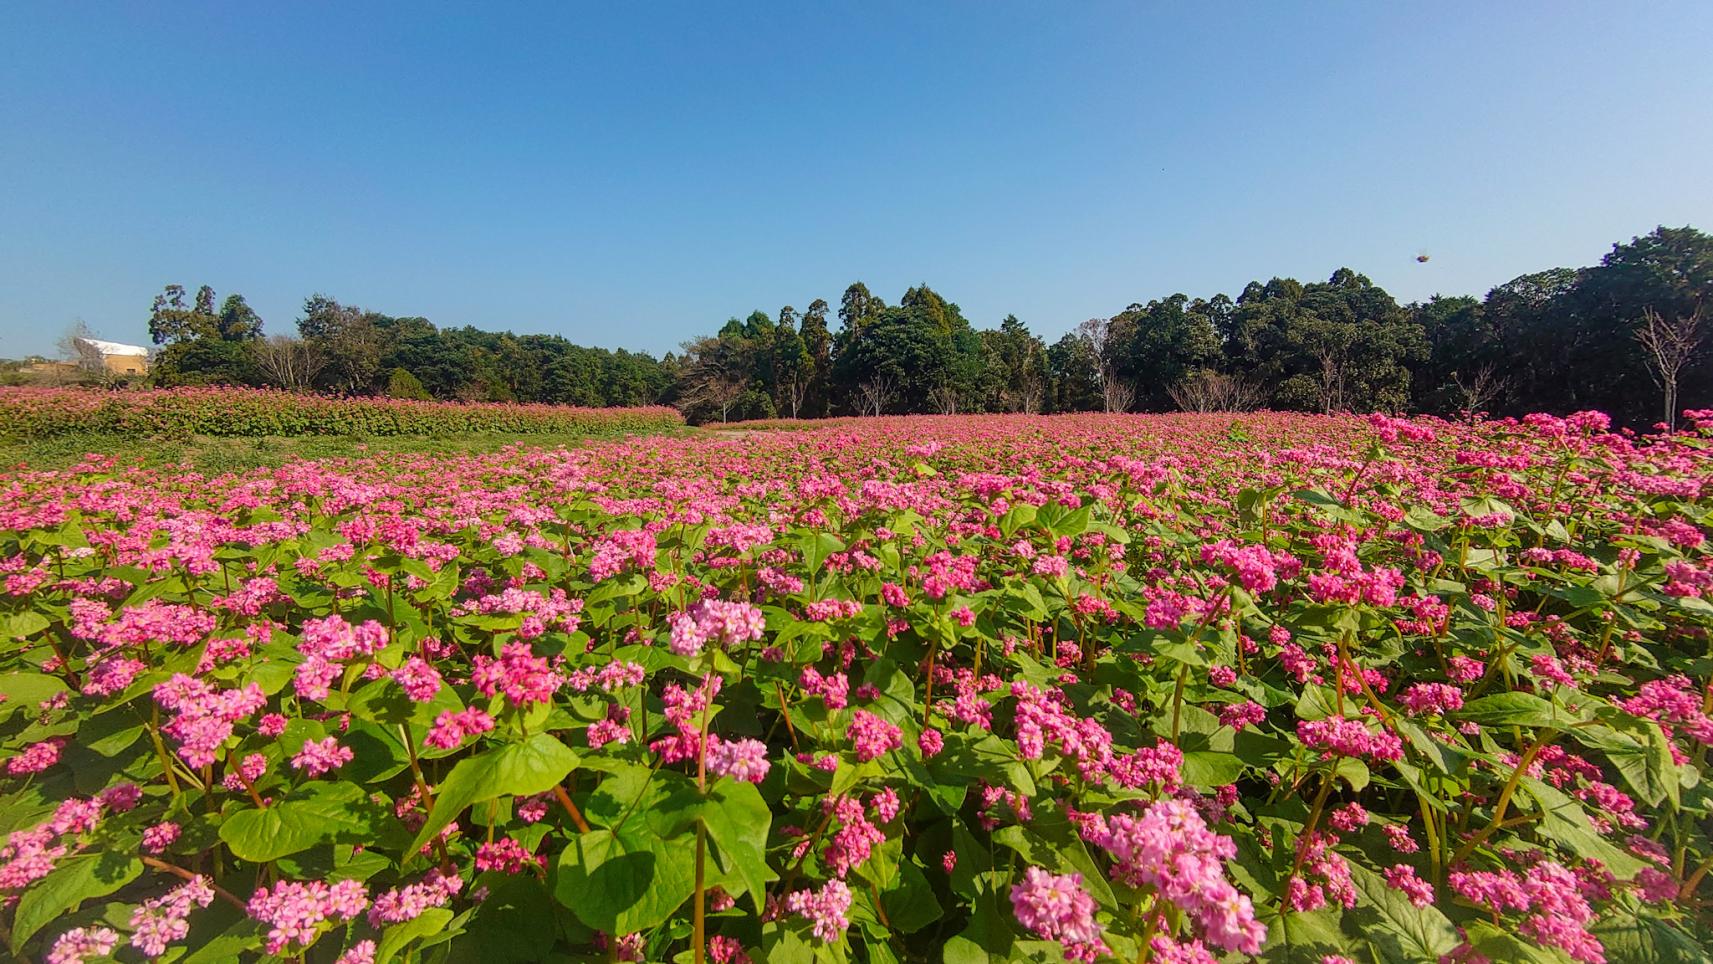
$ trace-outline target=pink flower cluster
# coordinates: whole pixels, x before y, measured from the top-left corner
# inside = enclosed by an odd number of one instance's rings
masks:
[[[1452,889],[1465,899],[1496,914],[1512,911],[1528,914],[1519,927],[1521,932],[1547,945],[1561,949],[1573,959],[1588,964],[1605,964],[1603,944],[1587,930],[1594,917],[1577,876],[1556,861],[1543,860],[1530,867],[1522,878],[1512,871],[1454,871],[1447,877]]]
[[[496,723],[488,713],[478,708],[471,707],[461,711],[445,710],[440,713],[424,739],[425,745],[438,749],[449,750],[457,748],[468,738],[493,730]]]
[[[853,712],[852,720],[846,731],[846,738],[852,741],[857,759],[864,762],[876,759],[888,752],[902,746],[902,729],[865,710],[858,709]]]
[[[848,887],[842,880],[834,879],[828,881],[816,890],[801,890],[791,893],[786,900],[786,907],[790,912],[807,918],[811,924],[811,933],[825,944],[838,941],[850,924],[847,915],[853,898]]]
[[[765,620],[759,608],[744,602],[730,602],[717,599],[703,599],[692,605],[689,610],[672,614],[669,618],[671,628],[670,649],[674,654],[692,658],[710,643],[726,647],[761,638],[765,627]]]
[[[340,744],[335,737],[330,736],[319,740],[307,740],[291,761],[294,769],[305,772],[311,777],[316,777],[336,769],[352,760],[354,755],[352,750]]]
[[[1015,916],[1023,927],[1037,936],[1060,943],[1066,959],[1091,962],[1108,951],[1101,938],[1102,928],[1094,919],[1095,901],[1083,888],[1081,874],[1053,875],[1039,866],[1025,867],[1023,880],[1012,887],[1010,898]]]
[[[343,880],[331,884],[321,881],[296,882],[286,881],[258,888],[247,903],[248,916],[271,926],[266,938],[266,948],[269,954],[284,954],[288,949],[299,950],[307,948],[321,936],[323,925],[335,921],[350,920],[362,913],[369,903],[366,888],[358,880]]]
[[[149,959],[162,956],[172,942],[182,940],[189,932],[188,917],[193,906],[207,907],[213,900],[215,892],[206,878],[199,875],[160,897],[149,899],[133,910],[129,923],[132,933],[129,944]]]
[[[1406,688],[1398,697],[1399,703],[1413,716],[1436,714],[1443,715],[1461,709],[1464,703],[1464,694],[1458,687],[1441,683],[1418,683]]]
[[[1395,761],[1403,757],[1402,741],[1387,730],[1372,731],[1360,720],[1341,717],[1329,717],[1321,720],[1299,721],[1297,725],[1297,735],[1306,748],[1322,751],[1323,759],[1335,756],[1364,757],[1383,762]]]
[[[1131,887],[1152,886],[1197,925],[1205,941],[1227,950],[1256,954],[1266,936],[1266,927],[1256,919],[1252,902],[1226,879],[1223,864],[1237,853],[1232,839],[1211,832],[1195,807],[1184,800],[1168,799],[1151,804],[1139,817],[1123,814],[1105,818],[1091,814],[1082,819],[1081,836],[1107,852],[1112,859],[1111,877]]]
[[[260,686],[254,683],[238,689],[219,690],[203,680],[180,673],[154,688],[153,694],[156,704],[177,714],[161,729],[179,744],[180,755],[193,767],[207,766],[215,762],[226,739],[232,735],[235,724],[247,718],[266,705],[267,698]]]
[[[498,659],[479,654],[472,658],[471,681],[483,695],[492,696],[502,692],[510,704],[516,707],[527,707],[532,704],[549,702],[554,694],[565,682],[564,676],[552,668],[546,658],[535,656],[529,643],[512,641],[504,646]]]
[[[711,736],[707,753],[706,766],[711,773],[751,783],[761,783],[766,777],[771,765],[767,757],[768,751],[767,745],[761,741],[753,739],[727,741]]]
[[[370,925],[377,928],[413,920],[430,908],[445,906],[463,887],[463,880],[455,874],[445,874],[435,868],[420,880],[404,887],[391,889],[377,897],[367,916]]]
[[[609,533],[596,543],[589,566],[590,575],[594,581],[599,582],[618,574],[628,567],[640,570],[648,570],[654,568],[657,550],[657,541],[654,533],[646,530],[618,530]]]

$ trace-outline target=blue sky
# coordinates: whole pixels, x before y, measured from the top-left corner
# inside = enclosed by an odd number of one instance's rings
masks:
[[[149,300],[167,281],[244,293],[274,332],[291,330],[304,297],[316,291],[387,313],[661,352],[733,315],[836,298],[856,278],[891,300],[925,280],[985,327],[1013,312],[1051,339],[1085,318],[1177,291],[1204,296],[1279,274],[1314,280],[1349,264],[1407,301],[1436,293],[1477,293],[1525,271],[1595,262],[1611,245],[1662,223],[1713,229],[1713,71],[1705,66],[1713,3],[920,4],[215,4],[18,2],[0,8],[0,357],[43,351],[77,317],[113,340],[143,341]]]

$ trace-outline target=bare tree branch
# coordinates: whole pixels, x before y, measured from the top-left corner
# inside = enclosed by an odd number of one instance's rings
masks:
[[[1662,390],[1664,407],[1664,421],[1669,430],[1674,430],[1678,414],[1678,392],[1680,375],[1693,359],[1704,337],[1701,329],[1702,311],[1700,304],[1690,315],[1675,314],[1668,319],[1652,308],[1644,309],[1642,325],[1636,330],[1634,337],[1643,350],[1649,373]]]

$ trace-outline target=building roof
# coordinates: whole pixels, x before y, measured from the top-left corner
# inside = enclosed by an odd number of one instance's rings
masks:
[[[145,347],[129,345],[88,338],[80,338],[77,340],[89,346],[102,355],[127,356],[141,356],[146,357],[150,351]]]

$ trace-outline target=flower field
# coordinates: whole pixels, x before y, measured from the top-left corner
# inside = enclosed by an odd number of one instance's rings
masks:
[[[0,476],[0,840],[0,936],[7,954],[32,960],[731,961],[1669,961],[1706,959],[1713,670],[1708,437],[1613,434],[1602,415],[1479,424],[1280,415],[883,418],[732,438],[633,438],[565,450],[294,465],[213,479],[92,458],[72,470]]]
[[[115,435],[138,438],[202,435],[221,437],[304,436],[438,436],[460,434],[585,434],[599,436],[666,430],[683,425],[682,415],[668,407],[596,409],[569,406],[439,402],[381,398],[338,398],[259,389],[212,387],[114,392],[83,389],[0,388],[0,440],[44,439],[68,435]]]

